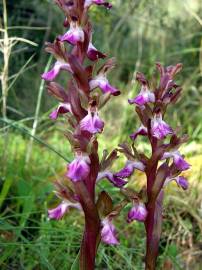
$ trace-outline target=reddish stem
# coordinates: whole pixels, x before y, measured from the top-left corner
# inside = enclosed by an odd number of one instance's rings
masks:
[[[161,237],[162,217],[162,211],[163,195],[163,191],[161,191],[155,202],[147,205],[148,214],[147,219],[145,223],[146,231],[146,239],[147,237],[146,244],[146,264],[145,269],[148,270],[152,270],[156,269],[156,263],[158,255],[160,237]]]
[[[147,194],[148,198],[147,209],[148,213],[147,218],[145,223],[146,233],[146,249],[145,270],[156,270],[156,263],[158,255],[160,236],[161,238],[162,215],[163,192],[162,190],[157,197],[157,195],[153,189],[154,183],[155,183],[158,165],[158,156],[156,156],[158,149],[158,143],[157,139],[150,137],[150,139],[152,150],[152,155],[149,166],[147,169]]]
[[[89,193],[84,183],[82,182],[79,182],[75,183],[75,189],[80,198],[80,201],[82,205],[85,215],[85,228],[80,250],[80,270],[94,270],[95,266],[95,260],[97,248],[99,244],[100,238],[100,219],[97,210],[96,206]]]

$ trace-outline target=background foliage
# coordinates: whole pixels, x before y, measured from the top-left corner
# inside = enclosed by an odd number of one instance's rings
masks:
[[[8,119],[6,124],[1,121],[0,154],[1,159],[0,184],[0,263],[1,269],[43,269],[69,269],[78,250],[82,227],[83,217],[78,217],[74,211],[65,219],[59,222],[49,221],[47,217],[47,208],[57,203],[52,193],[52,181],[63,176],[66,163],[62,157],[71,159],[69,148],[63,135],[64,126],[62,121],[54,125],[48,118],[49,111],[56,105],[46,92],[40,78],[50,59],[44,51],[44,41],[53,41],[56,36],[65,30],[61,25],[64,18],[58,8],[52,4],[53,0],[7,0],[8,22],[8,33],[10,37],[19,37],[35,42],[38,46],[33,46],[27,43],[19,42],[13,47],[8,68]],[[189,191],[182,193],[173,186],[167,193],[165,208],[165,219],[159,264],[159,269],[180,269],[194,267],[201,270],[202,222],[201,194],[202,188],[202,105],[202,17],[202,2],[198,0],[170,0],[166,1],[156,0],[113,0],[114,7],[110,12],[103,9],[93,8],[91,15],[95,25],[94,44],[100,49],[117,58],[118,67],[111,75],[112,83],[121,89],[123,95],[113,100],[103,113],[103,118],[107,119],[104,137],[100,138],[101,148],[111,149],[123,140],[128,140],[128,136],[138,125],[133,109],[127,105],[127,98],[131,97],[139,90],[133,78],[137,70],[145,73],[150,77],[154,71],[156,60],[166,65],[182,62],[185,68],[178,78],[184,89],[183,97],[174,109],[170,110],[168,122],[182,127],[183,131],[189,134],[190,142],[183,150],[192,165],[192,169],[188,174],[191,185]],[[128,209],[117,222],[121,243],[118,248],[102,246],[99,251],[96,269],[143,269],[144,236],[143,225],[134,223],[129,226],[123,221]],[[134,186],[139,187],[144,181],[142,175],[135,175]],[[0,2],[0,28],[3,28],[3,6]],[[107,187],[119,201],[119,196],[112,187]],[[1,53],[0,62],[0,69],[3,70],[4,60]],[[33,122],[38,123],[33,134]],[[30,138],[31,133],[34,137],[34,142]],[[138,147],[145,146],[143,141]],[[29,148],[33,142],[33,150]]]

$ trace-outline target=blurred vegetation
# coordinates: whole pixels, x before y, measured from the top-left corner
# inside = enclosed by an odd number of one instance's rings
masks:
[[[68,143],[64,144],[65,139],[63,135],[64,126],[62,120],[54,124],[48,118],[49,111],[57,104],[46,92],[40,77],[50,59],[44,51],[44,41],[53,41],[55,37],[65,31],[62,26],[64,16],[51,0],[7,0],[8,22],[8,37],[19,37],[36,43],[38,47],[22,42],[16,43],[11,52],[8,69],[8,118],[13,122],[1,123],[0,152],[0,205],[1,209],[0,220],[0,270],[23,269],[29,270],[48,269],[69,269],[78,251],[83,219],[77,217],[77,213],[73,211],[67,218],[59,222],[49,221],[47,217],[47,208],[57,203],[52,192],[52,181],[63,176],[66,164],[64,159],[71,159],[70,149]],[[184,89],[181,101],[169,111],[168,120],[174,126],[182,126],[182,131],[190,135],[190,142],[182,151],[189,157],[192,169],[189,175],[191,185],[189,191],[181,192],[173,186],[166,197],[165,210],[165,217],[158,269],[190,269],[196,267],[201,270],[202,242],[201,236],[202,230],[202,122],[201,118],[202,114],[202,2],[198,0],[169,0],[165,2],[160,0],[113,0],[114,7],[111,11],[94,7],[91,14],[94,25],[94,42],[97,48],[117,58],[118,68],[111,73],[112,83],[121,89],[122,95],[112,100],[103,112],[103,118],[107,119],[104,135],[100,140],[101,149],[106,148],[110,150],[122,140],[128,140],[128,136],[138,125],[132,106],[127,106],[127,98],[133,96],[139,89],[133,78],[137,70],[143,72],[150,78],[155,70],[155,62],[159,61],[167,66],[181,61],[185,67],[177,79]],[[121,244],[118,248],[101,246],[98,255],[97,270],[143,269],[144,238],[143,225],[135,223],[128,225],[123,221],[127,212],[127,208],[117,223]],[[27,150],[30,143],[30,134],[34,136],[34,141],[31,158],[27,164]],[[119,200],[119,195],[115,189],[103,182],[116,199]],[[134,181],[134,185],[141,184],[143,180],[142,175],[136,175]],[[1,1],[0,6],[0,29],[3,25],[3,6]],[[37,119],[37,128],[33,134],[33,122]],[[3,70],[3,58],[1,53],[0,60],[0,69]],[[143,141],[138,147],[145,147]],[[64,76],[59,79],[63,83]],[[38,115],[35,111],[38,106]]]

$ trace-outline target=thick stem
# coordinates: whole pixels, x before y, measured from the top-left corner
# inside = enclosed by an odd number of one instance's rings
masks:
[[[156,268],[156,263],[158,255],[160,236],[161,238],[162,218],[162,211],[163,195],[163,191],[161,191],[156,201],[156,202],[150,204],[150,202],[147,207],[148,213],[147,219],[145,223],[146,231],[146,261],[145,270],[155,270]]]
[[[89,221],[86,219],[85,229],[81,246],[80,255],[80,270],[94,270],[95,268],[95,259],[100,239],[99,232],[100,234],[100,222],[101,221],[97,220],[93,222],[89,220]]]
[[[80,250],[80,270],[94,270],[95,266],[95,260],[97,248],[99,244],[100,238],[100,219],[97,210],[96,206],[89,193],[84,183],[82,182],[78,182],[76,183],[75,184],[75,189],[77,193],[79,196],[85,215],[85,228]]]

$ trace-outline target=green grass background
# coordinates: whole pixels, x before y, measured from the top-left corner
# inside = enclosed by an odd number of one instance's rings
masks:
[[[66,163],[65,159],[72,160],[72,155],[68,143],[63,135],[65,128],[63,120],[53,123],[48,119],[48,114],[56,104],[55,100],[48,96],[44,87],[42,89],[42,98],[40,103],[38,97],[41,83],[40,74],[44,71],[49,59],[43,48],[44,41],[53,41],[55,36],[64,32],[62,25],[63,15],[51,1],[28,0],[7,0],[9,35],[26,38],[38,43],[37,48],[19,42],[13,49],[9,64],[8,123],[0,122],[0,270],[40,270],[53,269],[57,270],[70,269],[78,251],[83,229],[83,217],[73,210],[60,222],[48,220],[47,209],[58,203],[53,193],[53,181],[62,177],[65,173]],[[202,194],[202,88],[201,84],[202,64],[202,4],[200,0],[185,1],[177,0],[162,1],[158,0],[113,0],[114,8],[109,12],[102,8],[92,8],[91,17],[94,24],[94,43],[101,50],[117,58],[118,67],[110,76],[111,82],[122,90],[122,96],[113,98],[102,112],[102,116],[106,121],[104,134],[99,136],[100,152],[104,149],[112,150],[120,141],[129,140],[128,136],[139,124],[132,108],[127,105],[127,99],[139,91],[134,81],[134,75],[137,70],[146,73],[149,78],[153,75],[155,62],[159,61],[166,65],[182,62],[185,67],[177,80],[184,88],[182,99],[177,105],[169,110],[166,120],[175,127],[181,126],[183,132],[188,134],[190,138],[189,143],[181,149],[192,165],[192,169],[186,174],[190,182],[190,189],[183,193],[173,184],[167,189],[165,201],[163,233],[161,242],[158,269],[189,269],[198,270],[202,269]],[[143,225],[135,222],[129,225],[126,223],[127,207],[116,221],[121,245],[117,247],[109,247],[102,244],[99,249],[96,264],[97,270],[144,269],[144,247],[145,235]],[[25,163],[37,104],[39,108],[39,118],[30,161]],[[120,201],[120,194],[104,180],[97,190],[106,189],[113,197],[115,202]],[[135,174],[132,180],[133,187],[138,188],[144,180],[143,175]],[[139,140],[138,147],[147,150],[145,142]],[[119,160],[115,165],[118,169],[124,160]],[[62,84],[66,79],[63,74],[59,79]],[[0,57],[0,67],[3,68],[3,57]],[[1,19],[3,12],[2,2],[0,3]]]

